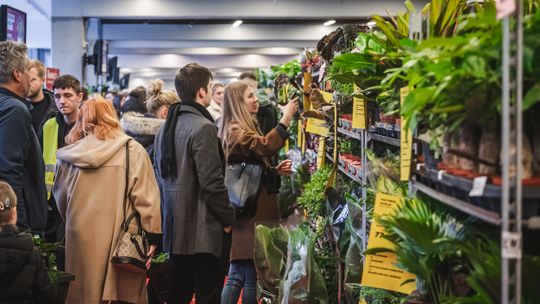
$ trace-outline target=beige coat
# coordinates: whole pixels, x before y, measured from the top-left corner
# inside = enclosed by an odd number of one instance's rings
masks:
[[[89,303],[94,304],[109,300],[136,303],[147,303],[145,276],[117,269],[110,261],[119,235],[123,218],[123,199],[125,183],[125,144],[130,137],[119,133],[115,139],[102,141],[91,135],[73,144],[58,150],[57,154],[58,160],[56,177],[53,191],[60,213],[66,224],[66,271],[75,274],[75,280],[70,285],[66,303]],[[130,144],[130,174],[129,188],[130,198],[141,217],[143,229],[148,233],[157,234],[161,233],[160,195],[149,157],[143,147],[133,139]],[[134,220],[130,230],[136,232]]]

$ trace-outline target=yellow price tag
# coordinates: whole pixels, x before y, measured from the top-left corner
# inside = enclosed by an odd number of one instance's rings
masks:
[[[325,138],[321,136],[319,139],[319,142],[317,156],[317,169],[318,169],[322,168],[325,164],[326,158],[326,151],[325,147],[326,143]]]
[[[289,140],[288,138],[285,142],[284,149],[285,152],[288,152],[289,150]]]
[[[402,116],[401,121],[400,149],[400,181],[407,181],[410,179],[412,158],[412,153],[413,131],[405,127],[407,122]],[[409,92],[409,87],[404,87],[400,89],[400,103],[402,107],[403,105],[404,101]]]
[[[324,91],[320,90],[322,91],[320,91],[322,95],[324,100],[329,103],[333,103],[333,97],[332,93],[331,93]]]
[[[415,279],[414,275],[403,270],[395,266],[397,259],[396,255],[392,253],[380,253],[373,255],[367,255],[363,270],[361,285],[366,286],[394,291],[406,294],[410,294],[416,289],[416,285],[414,281],[402,285],[406,280]],[[383,227],[376,220],[377,216],[382,216],[392,214],[402,203],[400,197],[377,193],[373,213],[374,215],[371,226],[368,242],[368,249],[373,248],[382,247],[392,249],[395,247],[393,243],[383,238],[385,231]]]
[[[308,118],[307,121],[306,128],[306,132],[322,136],[327,137],[329,133],[329,128],[324,120],[316,119],[312,118]]]
[[[352,124],[352,128],[357,129],[366,129],[366,127],[365,100],[360,98],[355,97],[353,100],[353,105]]]

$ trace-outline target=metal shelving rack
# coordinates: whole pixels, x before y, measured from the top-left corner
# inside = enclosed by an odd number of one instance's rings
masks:
[[[501,268],[502,279],[501,294],[502,303],[521,303],[521,290],[522,268],[521,262],[522,252],[522,184],[521,180],[522,172],[521,160],[522,156],[522,97],[523,69],[522,65],[523,55],[523,0],[515,0],[516,10],[512,15],[503,18],[503,61],[502,119],[502,200],[501,259],[502,263]],[[515,28],[511,29],[510,23],[514,17],[517,22]],[[510,149],[512,143],[517,151],[512,155]],[[515,174],[511,175],[511,167],[516,168]],[[516,46],[512,55],[512,45]]]

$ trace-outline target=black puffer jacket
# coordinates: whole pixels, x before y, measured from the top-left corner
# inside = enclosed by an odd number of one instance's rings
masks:
[[[5,225],[0,228],[0,303],[6,304],[15,303],[19,304],[32,303],[58,303],[56,292],[56,288],[51,284],[45,267],[44,262],[39,253],[34,247],[31,234],[19,232],[16,226],[12,225]]]

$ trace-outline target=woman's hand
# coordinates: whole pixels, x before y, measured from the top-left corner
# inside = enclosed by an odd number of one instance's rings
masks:
[[[292,174],[292,160],[283,160],[276,168],[276,170],[279,175],[282,175],[287,176]]]
[[[147,259],[148,257],[146,264],[146,268],[149,269],[151,264],[152,259],[155,253],[157,246],[155,245],[150,245],[149,249],[147,253]]]
[[[283,112],[283,116],[280,121],[283,125],[288,126],[290,122],[293,118],[298,108],[298,102],[297,104],[298,97],[292,99],[288,104],[282,107],[279,109]]]

